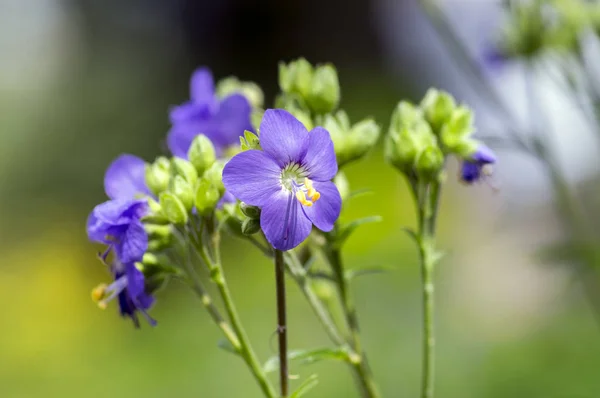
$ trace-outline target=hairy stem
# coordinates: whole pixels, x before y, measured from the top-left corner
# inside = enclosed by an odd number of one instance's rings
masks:
[[[374,380],[372,371],[369,365],[366,354],[361,344],[359,323],[355,305],[348,290],[348,281],[344,274],[344,269],[340,251],[336,248],[327,251],[327,257],[334,274],[342,308],[349,331],[349,344],[358,356],[356,361],[352,364],[364,397],[373,398],[380,397],[379,390]]]
[[[210,272],[211,279],[216,285],[224,305],[232,326],[239,340],[239,353],[246,363],[265,396],[269,398],[276,398],[277,394],[269,382],[255,353],[252,347],[248,336],[242,324],[224,276],[223,269],[220,260],[220,252],[218,232],[212,225],[209,229],[211,235],[209,240],[212,246],[212,251],[214,258],[211,258],[205,245],[201,242],[195,241],[195,247],[199,256],[208,268]]]

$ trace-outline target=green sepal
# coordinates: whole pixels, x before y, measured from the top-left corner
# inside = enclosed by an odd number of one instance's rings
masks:
[[[188,161],[174,156],[171,160],[172,175],[178,175],[182,176],[185,180],[193,186],[196,182],[198,178],[198,173],[193,165]]]
[[[240,205],[240,209],[243,214],[249,218],[254,219],[258,219],[260,218],[261,210],[259,207],[249,205],[245,203],[241,202]]]
[[[199,134],[194,138],[188,151],[188,158],[190,162],[194,167],[197,172],[197,175],[203,175],[205,171],[215,163],[217,157],[214,145],[209,138],[202,134]]]
[[[195,203],[196,208],[199,214],[205,216],[211,214],[215,209],[218,203],[221,198],[221,195],[217,187],[209,180],[205,178],[201,178],[198,183],[196,188]]]
[[[194,205],[194,190],[191,184],[184,179],[181,175],[176,175],[173,180],[169,191],[173,194],[180,200],[184,207],[188,212],[191,211]]]
[[[188,220],[188,214],[184,206],[178,198],[173,194],[169,192],[162,192],[159,196],[159,202],[161,206],[163,212],[169,221],[170,222],[175,225],[185,225]]]
[[[146,164],[145,171],[145,179],[146,185],[154,195],[158,195],[168,188],[171,175],[171,165],[168,158],[160,156],[151,164]]]
[[[243,235],[252,235],[260,231],[261,228],[259,219],[247,218],[242,222],[241,230]]]

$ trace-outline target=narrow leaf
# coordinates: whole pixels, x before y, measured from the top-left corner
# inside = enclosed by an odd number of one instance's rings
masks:
[[[360,190],[353,191],[349,193],[346,199],[347,200],[363,196],[372,195],[373,193],[373,191],[369,189],[358,189]]]
[[[369,223],[382,222],[382,216],[371,216],[355,220],[343,226],[337,237],[337,244],[339,245],[343,244],[356,229],[360,226]]]
[[[299,398],[303,396],[310,390],[315,387],[318,383],[318,377],[316,374],[312,374],[312,375],[302,382],[302,383],[290,396],[290,398]]]
[[[349,360],[347,352],[340,348],[318,348],[320,349],[306,350],[293,350],[288,352],[288,359],[291,361],[300,361],[301,364],[310,364],[324,360],[330,359],[333,360],[338,360],[347,361]],[[267,360],[262,369],[267,373],[273,372],[279,369],[279,356],[273,356]]]
[[[359,276],[368,275],[379,274],[391,271],[393,271],[395,268],[391,266],[374,266],[372,267],[368,267],[356,269],[349,270],[345,272],[345,277],[347,281],[351,281],[355,278]]]
[[[217,346],[222,349],[230,353],[237,355],[239,355],[238,351],[234,348],[232,344],[226,339],[221,339],[217,342]]]

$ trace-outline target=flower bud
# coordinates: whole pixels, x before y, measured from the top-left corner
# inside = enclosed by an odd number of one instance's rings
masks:
[[[243,82],[234,76],[230,76],[219,81],[216,88],[216,93],[221,99],[233,94],[241,94],[246,97],[249,103],[254,107],[263,107],[264,95],[262,90],[255,82]]]
[[[182,176],[187,182],[193,185],[195,184],[198,178],[198,174],[194,166],[188,161],[178,157],[174,157],[171,162],[173,174]]]
[[[436,145],[432,145],[425,148],[418,156],[416,160],[415,167],[416,171],[420,178],[431,181],[436,179],[443,168],[444,162],[444,156],[440,148]]]
[[[313,83],[313,67],[305,58],[298,58],[300,59],[290,62],[287,66],[284,62],[279,64],[279,85],[282,92],[297,94],[304,98],[308,97]]]
[[[237,203],[224,203],[220,213],[218,211],[218,216],[223,218],[226,226],[230,233],[236,236],[241,237],[245,236],[242,232],[241,227],[242,223],[246,216],[241,212],[240,207]]]
[[[141,219],[145,222],[162,225],[170,223],[164,214],[160,205],[157,201],[149,197],[146,199],[150,210],[149,214],[146,215]]]
[[[195,198],[195,205],[197,210],[199,214],[204,215],[208,215],[212,213],[215,209],[218,203],[221,198],[221,195],[217,187],[207,178],[203,177],[200,180],[197,186]]]
[[[159,196],[159,201],[163,212],[167,218],[172,224],[177,225],[183,225],[187,223],[188,219],[188,213],[185,208],[185,207],[177,197],[173,194],[169,192],[162,192]]]
[[[336,176],[334,177],[333,181],[337,188],[343,201],[347,199],[350,194],[350,186],[347,178],[344,172],[338,172]]]
[[[225,190],[225,186],[223,184],[222,179],[222,175],[225,164],[223,161],[217,161],[204,173],[203,178],[207,180],[217,189],[220,196],[224,194]]]
[[[192,185],[188,182],[181,176],[177,175],[173,180],[172,186],[170,192],[174,194],[181,202],[189,213],[194,205],[194,191]]]
[[[261,227],[260,226],[260,220],[258,219],[246,218],[242,223],[242,225],[241,230],[244,235],[252,235],[260,231]]]
[[[325,114],[331,112],[337,108],[340,98],[340,87],[337,72],[334,66],[330,64],[325,64],[316,68],[312,81],[310,93],[307,97],[305,95],[306,102],[313,112],[319,114]]]
[[[148,247],[150,251],[154,251],[163,250],[171,246],[173,240],[172,229],[171,225],[160,225],[144,223],[144,228],[148,236]]]
[[[435,134],[438,134],[442,126],[451,116],[456,106],[454,98],[446,92],[432,88],[429,89],[421,103],[421,106],[424,110],[426,119],[430,124]]]
[[[240,209],[243,214],[249,218],[254,219],[259,219],[260,217],[261,212],[260,208],[256,207],[257,206],[252,206],[242,202],[240,205]]]
[[[195,168],[198,175],[202,175],[216,160],[216,154],[214,146],[210,139],[204,135],[200,134],[194,138],[188,152],[188,158],[190,162]]]
[[[358,123],[351,127],[347,115],[344,111],[340,110],[334,116],[330,115],[326,115],[324,121],[323,126],[330,134],[334,145],[337,161],[340,168],[344,165],[350,162],[361,158],[375,145],[380,133],[380,127],[371,119],[366,119]]]
[[[145,182],[148,187],[155,195],[159,195],[162,191],[167,190],[170,179],[170,164],[169,160],[165,157],[160,156],[152,164],[146,165],[145,176]]]

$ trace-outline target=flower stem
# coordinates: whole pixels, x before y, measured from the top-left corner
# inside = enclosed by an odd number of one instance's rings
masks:
[[[357,378],[364,396],[370,398],[375,398],[380,396],[378,388],[374,380],[371,368],[369,366],[366,354],[362,347],[360,336],[360,330],[356,308],[351,296],[348,291],[348,282],[345,276],[341,256],[339,249],[334,248],[327,251],[327,257],[332,268],[335,277],[343,313],[350,333],[349,340],[350,345],[357,355],[357,360],[352,363]]]
[[[435,229],[441,189],[439,182],[428,184],[413,184],[413,192],[417,209],[419,226],[416,235],[416,239],[418,247],[422,282],[422,310],[423,316],[422,331],[422,373],[421,398],[433,398],[434,394],[435,346],[434,321],[434,268],[440,256],[435,247]]]
[[[277,326],[279,349],[279,357],[280,385],[281,397],[288,397],[288,383],[289,379],[288,372],[287,339],[286,303],[285,278],[283,253],[279,250],[275,250],[275,270],[276,288],[277,310],[277,316],[278,328]]]
[[[209,229],[210,239],[214,260],[209,254],[205,245],[201,242],[195,242],[195,246],[198,254],[208,268],[210,272],[211,279],[216,285],[224,304],[233,329],[238,337],[240,346],[239,353],[250,369],[255,379],[266,397],[271,398],[276,398],[277,394],[269,382],[255,353],[251,345],[235,306],[225,278],[220,260],[220,252],[218,232],[211,227]]]

